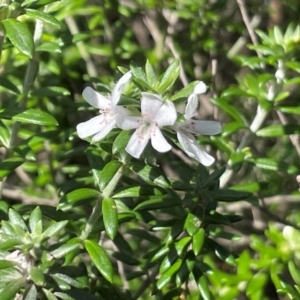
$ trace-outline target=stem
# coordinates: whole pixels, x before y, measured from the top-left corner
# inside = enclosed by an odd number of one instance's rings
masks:
[[[86,64],[87,72],[90,78],[91,77],[97,77],[97,71],[91,58],[89,54],[86,50],[85,45],[82,41],[76,43],[78,50],[83,59],[85,60]],[[73,36],[74,35],[80,33],[80,31],[73,17],[69,16],[66,19],[65,17],[65,21],[69,29]]]
[[[80,239],[83,240],[87,239],[92,230],[102,213],[101,208],[102,199],[105,198],[109,198],[119,182],[120,178],[122,177],[124,165],[126,165],[130,159],[129,155],[125,155],[122,160],[122,165],[110,181],[107,186],[103,189],[101,198],[96,201],[96,203],[84,229],[81,234]]]
[[[36,76],[38,68],[38,54],[39,53],[35,52],[32,59],[31,58],[28,64],[23,82],[23,88],[22,97],[19,103],[19,107],[26,107],[26,105],[28,94],[31,88]],[[16,121],[12,127],[11,135],[8,148],[6,153],[4,159],[11,156],[15,147],[17,143],[18,134],[20,127],[20,122]],[[35,45],[36,47],[39,43],[42,35],[43,29],[43,22],[37,19],[35,26],[34,36],[33,37]],[[3,188],[6,180],[6,176],[1,183],[0,181],[0,195],[2,194]],[[1,35],[0,37],[0,48],[1,46]],[[1,27],[0,29],[0,36],[1,34]]]
[[[5,35],[5,33],[3,28],[1,24],[1,22],[7,18],[8,14],[8,8],[10,0],[0,0],[0,60],[1,58],[2,51]]]

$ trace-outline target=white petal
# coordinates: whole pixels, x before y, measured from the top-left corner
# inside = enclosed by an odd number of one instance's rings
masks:
[[[87,102],[94,107],[100,109],[110,109],[111,105],[111,101],[112,100],[108,99],[90,87],[86,87],[83,91],[82,95]]]
[[[112,92],[112,96],[111,98],[112,104],[114,107],[118,103],[121,96],[121,94],[123,90],[124,85],[127,83],[132,76],[132,74],[130,70],[129,72],[125,73],[119,80],[115,86]]]
[[[202,94],[206,92],[207,88],[203,81],[199,82],[195,87],[193,93],[196,94]]]
[[[187,106],[186,105],[185,115],[184,115],[186,120],[188,120],[192,118],[197,112],[198,102],[198,95],[201,94],[205,93],[207,89],[205,84],[201,80],[195,87],[192,94],[188,97]]]
[[[116,119],[116,123],[118,127],[124,130],[126,130],[133,129],[138,127],[142,124],[143,120],[143,118],[141,117],[132,116],[128,116],[121,114],[117,114]]]
[[[105,124],[101,130],[102,131],[100,131],[92,138],[92,142],[97,142],[104,138],[113,128],[115,128],[116,123],[114,118],[110,122]]]
[[[180,128],[197,135],[201,134],[204,135],[213,135],[217,134],[221,132],[221,125],[219,122],[215,121],[209,121],[195,120],[191,119],[182,123],[182,127],[181,125]]]
[[[187,155],[195,159],[199,162],[205,166],[210,166],[215,160],[212,156],[208,155],[204,150],[203,151],[197,142],[192,134],[186,134],[180,131],[177,134],[178,141],[179,141]]]
[[[188,97],[188,99],[186,107],[184,116],[186,120],[188,120],[192,118],[197,112],[198,102],[198,98],[197,94],[193,93]]]
[[[76,128],[78,135],[80,138],[84,139],[97,133],[102,130],[103,126],[105,125],[103,121],[104,117],[101,115],[99,115],[85,122],[78,124]]]
[[[168,101],[165,101],[156,113],[154,117],[154,118],[157,123],[159,127],[173,125],[175,122],[177,118],[177,114],[176,109],[173,103],[173,102],[166,100]]]
[[[155,116],[157,112],[160,108],[162,106],[163,102],[160,96],[156,94],[144,93],[142,93],[141,105],[141,109],[142,115],[147,115],[148,119],[152,121],[154,121]]]
[[[130,155],[138,159],[144,150],[149,140],[150,136],[150,132],[145,132],[146,134],[142,136],[141,135],[139,131],[139,129],[137,129],[132,136],[129,141],[125,149]]]
[[[162,133],[158,127],[156,127],[156,129],[151,131],[151,143],[153,147],[153,148],[159,152],[166,152],[170,150],[171,150],[172,147],[171,146],[166,140]]]

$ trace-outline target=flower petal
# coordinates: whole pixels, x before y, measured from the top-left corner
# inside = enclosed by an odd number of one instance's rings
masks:
[[[149,130],[144,133],[146,134],[142,136],[140,133],[140,128],[134,132],[127,145],[125,149],[130,155],[138,159],[144,150],[148,142],[150,137],[150,133]]]
[[[77,125],[76,129],[79,137],[82,139],[84,139],[97,133],[102,130],[102,129],[105,125],[103,121],[104,118],[103,115],[99,115],[85,122],[83,122]]]
[[[82,96],[83,94],[83,97],[88,103],[96,108],[101,109],[110,109],[111,105],[111,101],[112,100],[108,99],[90,87],[86,87],[83,91]]]
[[[188,98],[187,104],[186,107],[184,116],[186,120],[188,120],[192,118],[197,112],[198,102],[198,98],[197,94],[192,93]]]
[[[213,135],[217,134],[221,132],[221,125],[219,122],[215,121],[195,120],[192,119],[187,121],[183,122],[180,128],[189,132],[193,133],[197,135],[201,134],[204,135]]]
[[[171,146],[166,140],[162,133],[158,127],[155,128],[155,129],[151,131],[151,143],[153,147],[153,148],[159,152],[166,152],[170,150],[171,150],[172,147]]]
[[[192,94],[188,97],[187,106],[186,105],[185,115],[184,115],[186,120],[188,120],[192,118],[197,112],[198,102],[198,95],[201,94],[205,93],[207,89],[205,84],[201,80],[195,87]]]
[[[167,101],[163,102],[160,96],[155,94],[146,93],[142,93],[141,106],[142,115],[147,116],[149,121],[153,122],[153,121],[157,122],[157,123],[160,127],[169,125],[173,125],[176,120],[177,116],[176,110],[174,105],[171,101]]]
[[[132,76],[132,74],[130,70],[129,72],[125,73],[119,80],[113,89],[111,98],[112,106],[116,106],[119,101],[121,94],[123,90],[123,86],[127,83]]]
[[[178,140],[182,146],[186,154],[192,158],[196,159],[199,162],[205,166],[210,166],[215,160],[213,157],[208,154],[203,150],[201,148],[195,139],[193,135],[188,133],[184,133],[180,130],[177,134],[177,136]]]
[[[153,121],[157,112],[160,108],[162,106],[163,102],[160,96],[156,94],[152,94],[143,92],[142,94],[141,103],[141,109],[142,115],[147,115],[148,119],[152,121]]]
[[[97,142],[104,138],[115,126],[116,124],[115,119],[111,119],[111,121],[107,123],[104,124],[106,125],[102,127],[101,131],[100,131],[92,138],[92,142]]]
[[[166,126],[170,125],[169,126],[174,124],[177,118],[177,114],[176,109],[173,103],[173,102],[166,100],[157,112],[155,116],[155,120],[157,123],[159,127]]]
[[[143,118],[141,117],[132,116],[128,116],[121,114],[117,114],[116,119],[116,123],[118,127],[124,130],[126,130],[133,129],[138,127],[142,124],[143,120]]]
[[[204,94],[207,90],[207,88],[203,81],[200,81],[195,87],[193,93],[198,95],[200,94]]]

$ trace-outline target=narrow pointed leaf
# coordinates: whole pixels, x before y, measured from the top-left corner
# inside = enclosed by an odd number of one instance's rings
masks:
[[[38,19],[44,22],[45,23],[49,24],[58,28],[60,28],[60,24],[56,18],[49,14],[38,10],[30,9],[25,9],[27,15],[32,18]]]
[[[68,222],[67,220],[65,221],[61,221],[54,224],[53,224],[44,231],[41,238],[42,240],[46,238],[49,238],[54,236],[61,230],[65,227]]]
[[[116,235],[118,227],[118,215],[115,201],[111,198],[104,198],[102,202],[102,211],[105,230],[110,239],[114,239]]]
[[[37,206],[32,212],[30,215],[29,220],[29,227],[32,233],[36,233],[36,229],[38,222],[41,222],[42,218],[42,214],[40,208]]]
[[[91,240],[86,240],[84,243],[85,247],[89,254],[93,262],[99,271],[104,277],[106,279],[110,282],[112,282],[113,272],[113,268],[110,260],[107,254],[101,246],[95,242]]]
[[[3,300],[10,300],[15,299],[15,296],[18,292],[24,285],[26,281],[26,279],[25,277],[21,277],[12,281],[4,287],[5,288],[1,290],[0,295],[0,299]]]
[[[3,27],[4,25],[5,32],[8,37],[13,45],[22,53],[29,57],[30,58],[32,58],[34,50],[34,43],[33,38],[31,33],[25,24],[17,20],[12,18],[8,18],[8,19],[2,21]]]
[[[29,123],[38,125],[49,126],[58,126],[58,123],[54,117],[48,113],[42,111],[37,109],[28,109],[14,116],[13,115],[12,120],[17,121],[24,123]]]
[[[165,93],[165,92],[171,88],[179,75],[180,69],[180,65],[179,60],[174,60],[170,65],[166,71],[163,75],[159,82],[158,91],[161,94]]]

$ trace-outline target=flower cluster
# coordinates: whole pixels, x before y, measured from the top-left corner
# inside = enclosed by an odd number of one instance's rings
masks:
[[[176,122],[177,118],[176,108],[170,100],[163,101],[160,95],[143,92],[141,99],[141,116],[136,116],[126,109],[118,105],[124,86],[132,76],[132,72],[128,72],[118,81],[113,90],[110,98],[106,98],[89,87],[85,88],[83,92],[83,97],[88,103],[96,108],[100,109],[100,115],[93,118],[86,122],[80,123],[77,127],[78,136],[83,139],[88,137],[92,137],[92,142],[96,142],[102,139],[116,126],[124,130],[136,129],[129,141],[125,149],[132,157],[139,158],[150,139],[153,148],[159,152],[168,152],[172,147],[162,134],[161,128],[167,126],[176,132],[178,140],[187,155],[195,159],[205,166],[209,166],[214,162],[214,158],[209,155],[200,147],[195,138],[195,135],[211,135],[218,134],[221,130],[220,123],[215,121],[203,121],[192,119],[197,114],[198,100],[198,95],[206,92],[206,87],[203,82],[199,82],[195,87],[192,94],[188,98],[183,122]]]

